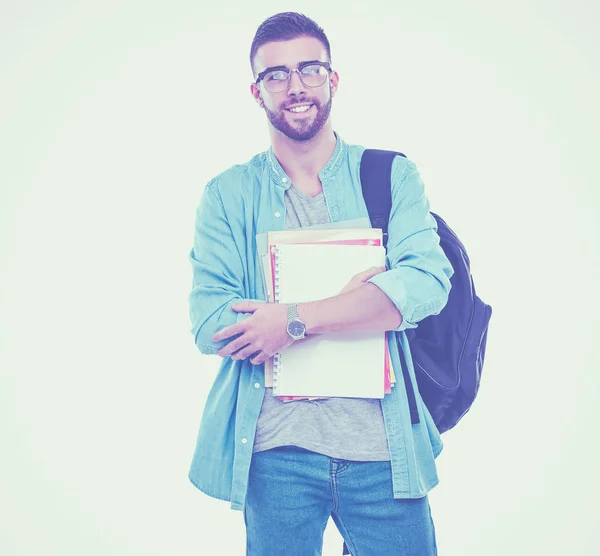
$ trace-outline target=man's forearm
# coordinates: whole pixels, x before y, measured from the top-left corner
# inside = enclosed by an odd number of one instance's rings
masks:
[[[366,283],[353,290],[330,298],[312,302],[298,304],[298,316],[305,323],[307,335],[335,332],[371,332],[392,330],[400,326],[403,318],[394,304],[380,288],[370,283]]]

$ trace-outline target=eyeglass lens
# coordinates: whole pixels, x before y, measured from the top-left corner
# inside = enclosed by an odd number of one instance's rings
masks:
[[[281,70],[275,70],[265,74],[263,81],[267,89],[271,92],[280,92],[288,88],[291,77],[291,72],[298,71],[301,81],[308,87],[318,87],[324,84],[327,78],[328,73],[325,67],[316,64],[302,67],[300,70],[293,70],[289,71]]]

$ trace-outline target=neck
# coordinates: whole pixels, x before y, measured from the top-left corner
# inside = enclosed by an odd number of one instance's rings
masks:
[[[273,152],[283,169],[292,181],[303,179],[317,179],[319,173],[332,156],[336,146],[336,139],[331,122],[329,120],[325,125],[312,139],[305,141],[298,141],[291,139],[274,128],[271,128],[271,139]]]

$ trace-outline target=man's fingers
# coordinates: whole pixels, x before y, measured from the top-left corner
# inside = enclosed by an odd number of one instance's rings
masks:
[[[240,337],[230,342],[224,347],[218,351],[218,356],[225,357],[231,355],[236,352],[240,349],[243,348],[249,344],[248,339],[243,337]]]
[[[246,327],[245,322],[241,322],[231,326],[224,328],[212,336],[212,341],[216,343],[220,341],[243,333],[246,331]]]
[[[254,365],[259,365],[264,362],[270,357],[263,352],[259,352],[255,354],[255,356],[249,361]]]
[[[370,277],[386,271],[386,267],[384,266],[376,266],[369,269],[369,271]]]
[[[260,308],[265,303],[259,302],[244,300],[245,301],[241,301],[232,303],[231,308],[236,312],[254,312]]]
[[[382,266],[383,267],[372,267],[355,275],[351,280],[340,292],[340,294],[347,293],[359,287],[372,277],[382,272],[386,271],[386,267]]]
[[[244,348],[237,351],[230,357],[235,360],[245,359],[250,356],[254,354],[258,351],[255,346],[248,344]]]
[[[374,266],[356,275],[355,278],[361,281],[365,281],[376,275],[385,271],[387,267],[383,266],[376,267]]]
[[[340,294],[346,293],[358,287],[361,283],[361,281],[355,278],[353,278],[340,292]]]

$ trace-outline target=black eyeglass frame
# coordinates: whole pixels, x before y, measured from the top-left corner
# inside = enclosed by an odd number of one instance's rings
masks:
[[[298,68],[290,69],[284,66],[270,67],[259,73],[255,82],[258,85],[268,73],[275,71],[283,71],[287,73],[288,77],[287,81],[289,85],[284,90],[288,88],[291,81],[291,75],[293,72],[297,72],[303,84],[311,88],[321,87],[323,84],[315,86],[307,85],[302,79],[301,71],[304,67],[317,65],[325,68],[329,74],[333,71],[329,62],[324,62],[316,60],[314,61],[310,61],[299,63]]]

